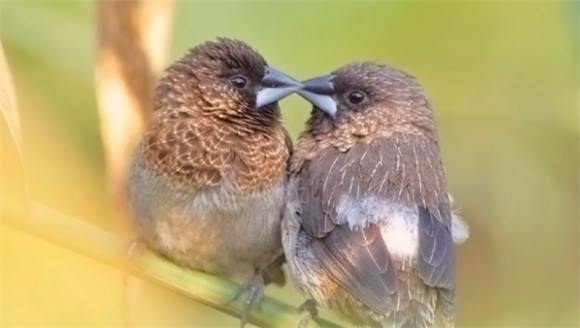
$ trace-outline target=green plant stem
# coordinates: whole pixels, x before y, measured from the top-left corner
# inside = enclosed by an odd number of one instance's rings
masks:
[[[225,313],[239,318],[242,307],[242,303],[238,301],[225,305],[226,301],[239,285],[216,276],[194,271],[178,266],[163,258],[147,250],[132,266],[126,255],[129,242],[112,233],[33,201],[29,203],[29,214],[21,211],[16,200],[9,197],[2,197],[2,224],[35,236],[121,270],[127,270],[130,274],[151,282],[160,284],[201,303]],[[299,320],[299,312],[297,308],[265,295],[259,310],[254,310],[249,322],[260,327],[295,327]],[[310,327],[326,327],[341,328],[338,324],[318,318],[310,322]]]

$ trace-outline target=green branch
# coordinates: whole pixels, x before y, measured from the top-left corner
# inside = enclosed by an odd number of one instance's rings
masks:
[[[2,224],[9,226],[71,250],[116,268],[127,271],[131,274],[145,280],[160,284],[201,303],[225,313],[239,318],[242,307],[241,302],[236,302],[226,305],[225,302],[238,286],[231,282],[212,275],[186,269],[176,265],[148,251],[133,265],[128,265],[128,260],[125,256],[129,242],[114,234],[35,202],[31,202],[27,213],[16,199],[2,196]],[[295,327],[299,320],[299,312],[297,308],[265,295],[259,310],[254,310],[249,322],[260,327]],[[340,328],[340,326],[326,320],[318,318],[311,321],[311,327],[327,327]]]

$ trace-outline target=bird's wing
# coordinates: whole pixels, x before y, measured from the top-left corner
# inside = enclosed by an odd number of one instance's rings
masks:
[[[454,249],[451,228],[451,211],[448,203],[445,202],[436,207],[428,208],[419,206],[419,245],[418,268],[419,275],[426,284],[433,287],[438,287],[450,290],[455,290]],[[442,217],[447,215],[447,219]]]
[[[413,164],[416,170],[425,170],[419,165],[428,165],[413,157],[406,161],[421,145],[400,144],[380,140],[368,145],[356,145],[346,152],[339,152],[330,148],[321,151],[303,165],[298,174],[301,182],[299,192],[303,206],[303,225],[305,230],[313,239],[314,252],[323,265],[340,284],[367,306],[379,312],[387,310],[393,306],[389,297],[397,288],[396,271],[379,227],[386,213],[380,218],[359,206],[351,206],[343,201],[345,196],[357,205],[371,198],[385,201],[421,204],[423,200],[415,190],[402,187],[417,183],[417,176],[412,176]],[[441,190],[441,200],[429,201],[438,205],[419,208],[419,251],[418,268],[420,276],[426,284],[435,287],[454,289],[453,247],[450,231],[450,214],[446,190]],[[435,157],[424,161],[431,166],[441,162]],[[423,171],[421,180],[432,179]],[[349,219],[343,213],[348,212]]]
[[[362,302],[377,312],[385,311],[389,306],[389,298],[397,289],[396,271],[378,226],[374,224],[368,224],[355,229],[336,211],[342,196],[363,197],[366,184],[365,175],[360,173],[360,153],[354,148],[347,153],[325,151],[305,164],[299,175],[301,183],[299,193],[303,206],[302,213],[305,232],[313,238],[313,246],[315,255],[334,280]],[[365,156],[373,157],[369,153]],[[361,220],[367,219],[361,216]]]
[[[390,257],[378,226],[372,225],[357,231],[352,231],[346,223],[338,226],[324,238],[315,238],[313,244],[315,254],[322,264],[337,281],[341,285],[362,302],[377,312],[382,312],[391,306],[389,297],[397,290],[396,270]]]
[[[426,285],[437,288],[444,317],[449,319],[454,317],[455,310],[456,296],[455,258],[453,241],[451,227],[451,211],[448,202],[442,202],[439,206],[430,208],[420,206],[418,211],[419,221],[419,252],[417,260],[417,267],[419,276]]]
[[[234,155],[232,151],[234,141],[226,138],[220,129],[220,125],[196,122],[192,120],[177,120],[158,124],[146,135],[144,143],[145,153],[150,163],[161,172],[171,172],[172,177],[193,186],[199,187],[219,185],[223,177],[224,170],[231,166]]]

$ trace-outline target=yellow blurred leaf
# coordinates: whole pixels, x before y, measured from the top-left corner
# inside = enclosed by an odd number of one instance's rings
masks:
[[[19,152],[22,153],[22,146],[20,122],[14,84],[8,63],[7,62],[1,42],[0,43],[0,111],[7,123],[7,126],[15,142]]]

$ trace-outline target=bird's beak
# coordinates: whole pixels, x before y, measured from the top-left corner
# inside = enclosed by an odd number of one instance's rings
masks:
[[[265,69],[266,73],[261,82],[262,89],[258,91],[256,99],[256,109],[282,99],[303,87],[301,83],[290,76],[271,67],[266,66]]]
[[[318,108],[332,117],[335,117],[337,110],[337,104],[334,97],[335,91],[332,81],[335,76],[333,75],[327,75],[323,76],[317,77],[301,82],[305,86],[296,92],[301,96]]]

